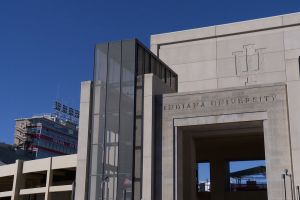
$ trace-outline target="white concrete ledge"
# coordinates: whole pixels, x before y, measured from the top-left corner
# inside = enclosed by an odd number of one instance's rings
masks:
[[[40,171],[47,171],[50,165],[51,161],[51,157],[49,158],[35,160],[25,161],[23,164],[23,173],[37,172]]]
[[[33,194],[45,193],[46,191],[46,187],[39,187],[41,188],[36,188],[22,189],[20,191],[20,195],[24,195]]]
[[[12,196],[12,191],[7,191],[3,192],[0,192],[0,197],[8,197]]]
[[[290,25],[300,23],[300,14],[298,13],[290,13],[292,14],[283,15],[283,25]]]
[[[71,185],[63,185],[61,186],[51,186],[49,189],[50,192],[61,192],[68,191],[72,191],[73,186]]]
[[[54,169],[71,168],[76,167],[77,165],[77,154],[74,154],[70,155],[62,156],[52,157],[52,167],[50,168]]]
[[[0,166],[0,177],[11,176],[15,174],[16,168],[16,164],[11,164],[7,165],[4,165]]]

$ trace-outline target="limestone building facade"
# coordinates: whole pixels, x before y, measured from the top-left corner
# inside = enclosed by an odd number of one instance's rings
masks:
[[[151,53],[136,40],[127,40],[96,45],[95,56],[94,81],[82,82],[81,113],[79,135],[76,200],[113,199],[173,200],[196,199],[204,200],[251,199],[264,199],[275,200],[299,198],[300,172],[300,71],[300,13],[284,15],[254,20],[161,34],[151,36]],[[198,168],[196,163],[210,162],[209,188],[203,192],[197,189]],[[266,165],[232,173],[230,168],[231,161],[264,160]],[[260,173],[265,176],[266,183],[263,188],[255,181],[247,180],[243,186],[241,176]],[[237,185],[231,182],[232,175],[240,174]]]
[[[237,199],[250,200],[294,200],[299,199],[300,171],[300,71],[300,13],[286,15],[202,28],[155,35],[151,35],[151,51],[137,40],[125,40],[100,44],[95,47],[95,63],[93,80],[81,83],[81,93],[78,154],[75,155],[22,162],[18,160],[15,165],[0,166],[0,183],[11,183],[0,191],[0,198],[23,199],[27,195],[36,195],[35,199],[59,199],[74,198],[78,200],[187,200],[233,200]],[[243,170],[232,170],[232,163],[239,161],[264,161],[264,166],[247,167]],[[209,163],[208,177],[209,181],[205,183],[199,181],[204,172],[199,164]],[[263,177],[264,183],[259,183],[258,175]],[[21,181],[31,177],[27,184]],[[61,178],[57,176],[68,173]]]

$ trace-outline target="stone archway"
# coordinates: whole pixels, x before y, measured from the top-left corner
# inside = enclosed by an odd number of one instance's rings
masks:
[[[182,132],[180,127],[185,127],[199,125],[227,123],[234,123],[256,121],[263,121],[264,140],[268,182],[268,199],[277,200],[281,199],[283,194],[281,175],[285,169],[292,170],[291,165],[290,140],[287,110],[286,88],[284,84],[275,84],[271,85],[257,86],[202,92],[197,93],[169,94],[163,96],[163,118],[162,141],[162,199],[175,200],[180,200],[184,199],[182,189],[182,174],[180,174],[180,165],[181,155],[178,154],[178,144],[180,143]]]

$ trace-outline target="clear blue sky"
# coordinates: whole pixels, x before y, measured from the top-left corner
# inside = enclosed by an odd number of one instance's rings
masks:
[[[294,0],[198,0],[193,1],[159,0],[146,1],[124,0],[120,1],[80,0],[0,0],[0,7],[0,142],[13,143],[14,118],[28,117],[34,114],[51,112],[53,100],[58,98],[75,107],[79,107],[80,81],[91,79],[93,62],[93,46],[99,42],[137,37],[148,46],[150,34],[167,32],[251,19],[300,11],[300,0]]]

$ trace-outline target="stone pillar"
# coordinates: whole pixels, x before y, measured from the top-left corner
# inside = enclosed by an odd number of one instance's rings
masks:
[[[89,175],[88,176],[89,166],[89,159],[90,137],[90,123],[91,119],[90,115],[91,115],[92,82],[91,81],[81,82],[81,88],[80,109],[79,132],[78,138],[77,169],[76,173],[75,190],[75,200],[86,200],[87,198]]]
[[[143,130],[144,134],[143,141],[143,182],[142,187],[143,185],[142,192],[143,190],[142,199],[145,200],[152,200],[153,198],[153,192],[154,188],[153,181],[153,164],[154,166],[153,159],[154,158],[153,151],[154,136],[155,132],[154,130],[153,113],[154,115],[153,108],[154,104],[153,87],[153,77],[149,76],[145,76],[144,81],[144,125]]]
[[[197,185],[196,177],[197,163],[196,158],[196,154],[195,143],[193,139],[190,134],[185,135],[185,132],[182,132],[183,136],[182,135],[183,143],[183,148],[182,157],[177,160],[182,159],[183,161],[182,165],[183,171],[182,176],[183,196],[179,196],[180,194],[177,193],[178,197],[179,197],[178,200],[186,200],[184,199],[196,200],[197,198],[196,183]]]
[[[50,188],[52,184],[53,175],[52,166],[52,157],[51,157],[47,159],[51,159],[50,160],[47,171],[46,184],[45,200],[51,200],[51,197]]]
[[[228,185],[228,179],[229,167],[229,163],[226,161],[220,158],[216,158],[210,161],[211,169],[211,200],[223,200],[225,199],[225,195]]]
[[[23,181],[22,177],[23,161],[21,160],[17,160],[15,164],[15,170],[13,183],[12,194],[11,200],[19,200],[19,194],[20,190],[23,185],[24,179]]]

